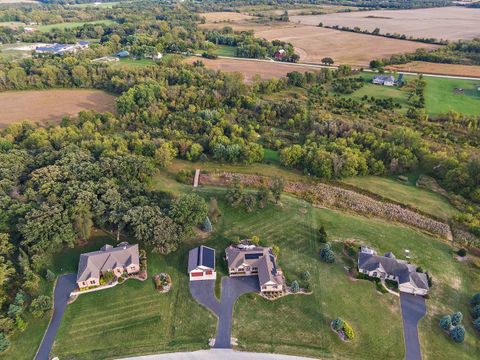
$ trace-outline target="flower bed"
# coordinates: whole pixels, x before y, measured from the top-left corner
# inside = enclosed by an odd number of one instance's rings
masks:
[[[347,322],[340,318],[336,318],[330,323],[330,327],[337,335],[342,341],[348,342],[354,339],[355,335],[353,330],[352,328]]]
[[[160,292],[161,293],[166,293],[171,290],[172,285],[172,281],[170,275],[166,273],[159,273],[154,276],[153,279],[155,286],[156,290]]]

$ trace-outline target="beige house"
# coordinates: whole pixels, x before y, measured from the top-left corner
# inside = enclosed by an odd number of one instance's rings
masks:
[[[109,271],[113,272],[119,278],[123,273],[132,274],[140,271],[139,249],[138,244],[131,245],[123,241],[116,247],[106,244],[98,251],[82,254],[80,256],[77,277],[77,284],[79,289],[100,285],[100,279],[101,275]]]
[[[375,251],[367,247],[362,247],[358,259],[358,267],[360,272],[383,280],[391,280],[397,282],[398,284],[399,291],[416,295],[427,295],[429,288],[427,276],[423,273],[417,272],[417,266],[410,264],[406,261],[397,259],[391,252],[387,253],[382,256],[377,255]]]
[[[226,257],[230,276],[258,276],[260,288],[261,292],[281,292],[285,290],[285,281],[281,270],[277,267],[276,260],[271,248],[266,248],[253,245],[240,244],[236,246],[229,246],[226,250]]]

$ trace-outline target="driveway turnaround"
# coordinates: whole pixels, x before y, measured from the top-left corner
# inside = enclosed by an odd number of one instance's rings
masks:
[[[53,314],[48,327],[35,357],[35,360],[49,360],[49,354],[53,345],[56,335],[60,326],[63,315],[66,308],[68,299],[70,294],[76,287],[76,274],[67,274],[59,276],[56,282],[54,293],[54,307]]]
[[[245,277],[222,277],[222,284],[221,298],[220,303],[214,296],[215,285],[215,280],[190,281],[190,291],[193,297],[201,304],[208,308],[218,317],[217,332],[214,348],[225,349],[231,348],[231,332],[233,311],[233,307],[237,299],[242,295],[251,292],[259,292],[258,278],[255,276],[249,276]]]
[[[403,323],[404,336],[406,351],[405,360],[421,360],[421,353],[418,335],[418,323],[426,313],[426,305],[425,300],[423,297],[405,293],[402,292],[400,295]]]
[[[191,352],[183,352],[163,354],[143,356],[133,357],[122,359],[125,360],[227,360],[225,359],[232,360],[312,360],[312,358],[276,354],[258,353],[236,351],[229,349],[214,349],[210,350],[206,350]]]

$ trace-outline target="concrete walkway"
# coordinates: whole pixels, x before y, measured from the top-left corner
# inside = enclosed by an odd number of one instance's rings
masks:
[[[163,354],[143,356],[126,358],[121,360],[228,360],[301,360],[311,360],[311,358],[276,354],[242,352],[226,349],[213,349],[211,350],[206,350],[191,352],[184,352]]]
[[[418,333],[418,322],[423,318],[426,313],[426,307],[425,298],[402,292],[400,295],[400,300],[402,313],[404,337],[406,352],[405,360],[422,360]]]
[[[231,332],[233,311],[233,307],[237,299],[242,295],[251,292],[259,292],[258,278],[255,276],[249,276],[245,277],[222,277],[221,301],[217,300],[214,294],[215,288],[215,280],[190,281],[190,291],[193,297],[201,304],[213,312],[218,317],[217,332],[214,348],[226,349],[231,348]]]
[[[59,276],[56,282],[54,292],[54,308],[51,320],[42,340],[34,360],[48,360],[56,335],[61,324],[62,318],[67,305],[67,302],[70,294],[76,287],[76,274],[68,274]]]

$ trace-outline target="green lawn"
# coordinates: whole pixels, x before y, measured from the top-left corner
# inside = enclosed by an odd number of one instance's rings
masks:
[[[480,80],[476,81],[452,79],[435,78],[431,77],[425,77],[427,84],[425,91],[426,108],[428,113],[433,116],[448,112],[450,109],[467,115],[480,115],[480,93],[477,89],[480,84]],[[464,89],[464,94],[458,94],[454,92],[456,88]]]
[[[264,151],[264,162],[271,163],[279,164],[280,162],[280,156],[279,151],[265,148]]]
[[[214,55],[215,54],[219,56],[223,56],[236,57],[236,51],[237,47],[233,46],[221,45],[217,45],[217,47],[214,51]]]
[[[125,58],[121,58],[119,62],[117,62],[111,63],[111,66],[115,66],[136,67],[140,67],[158,64],[154,60],[150,59],[139,59]]]
[[[449,202],[444,196],[425,189],[419,188],[412,184],[405,184],[393,178],[370,176],[364,177],[355,177],[341,180],[342,182],[368,191],[394,201],[414,207],[421,211],[444,220],[450,219],[459,212],[449,203]]]
[[[51,31],[55,28],[60,29],[70,29],[82,26],[85,24],[101,24],[110,25],[116,23],[112,20],[99,20],[101,21],[83,22],[67,22],[54,24],[46,25],[40,25],[36,27],[40,32],[47,32]]]

